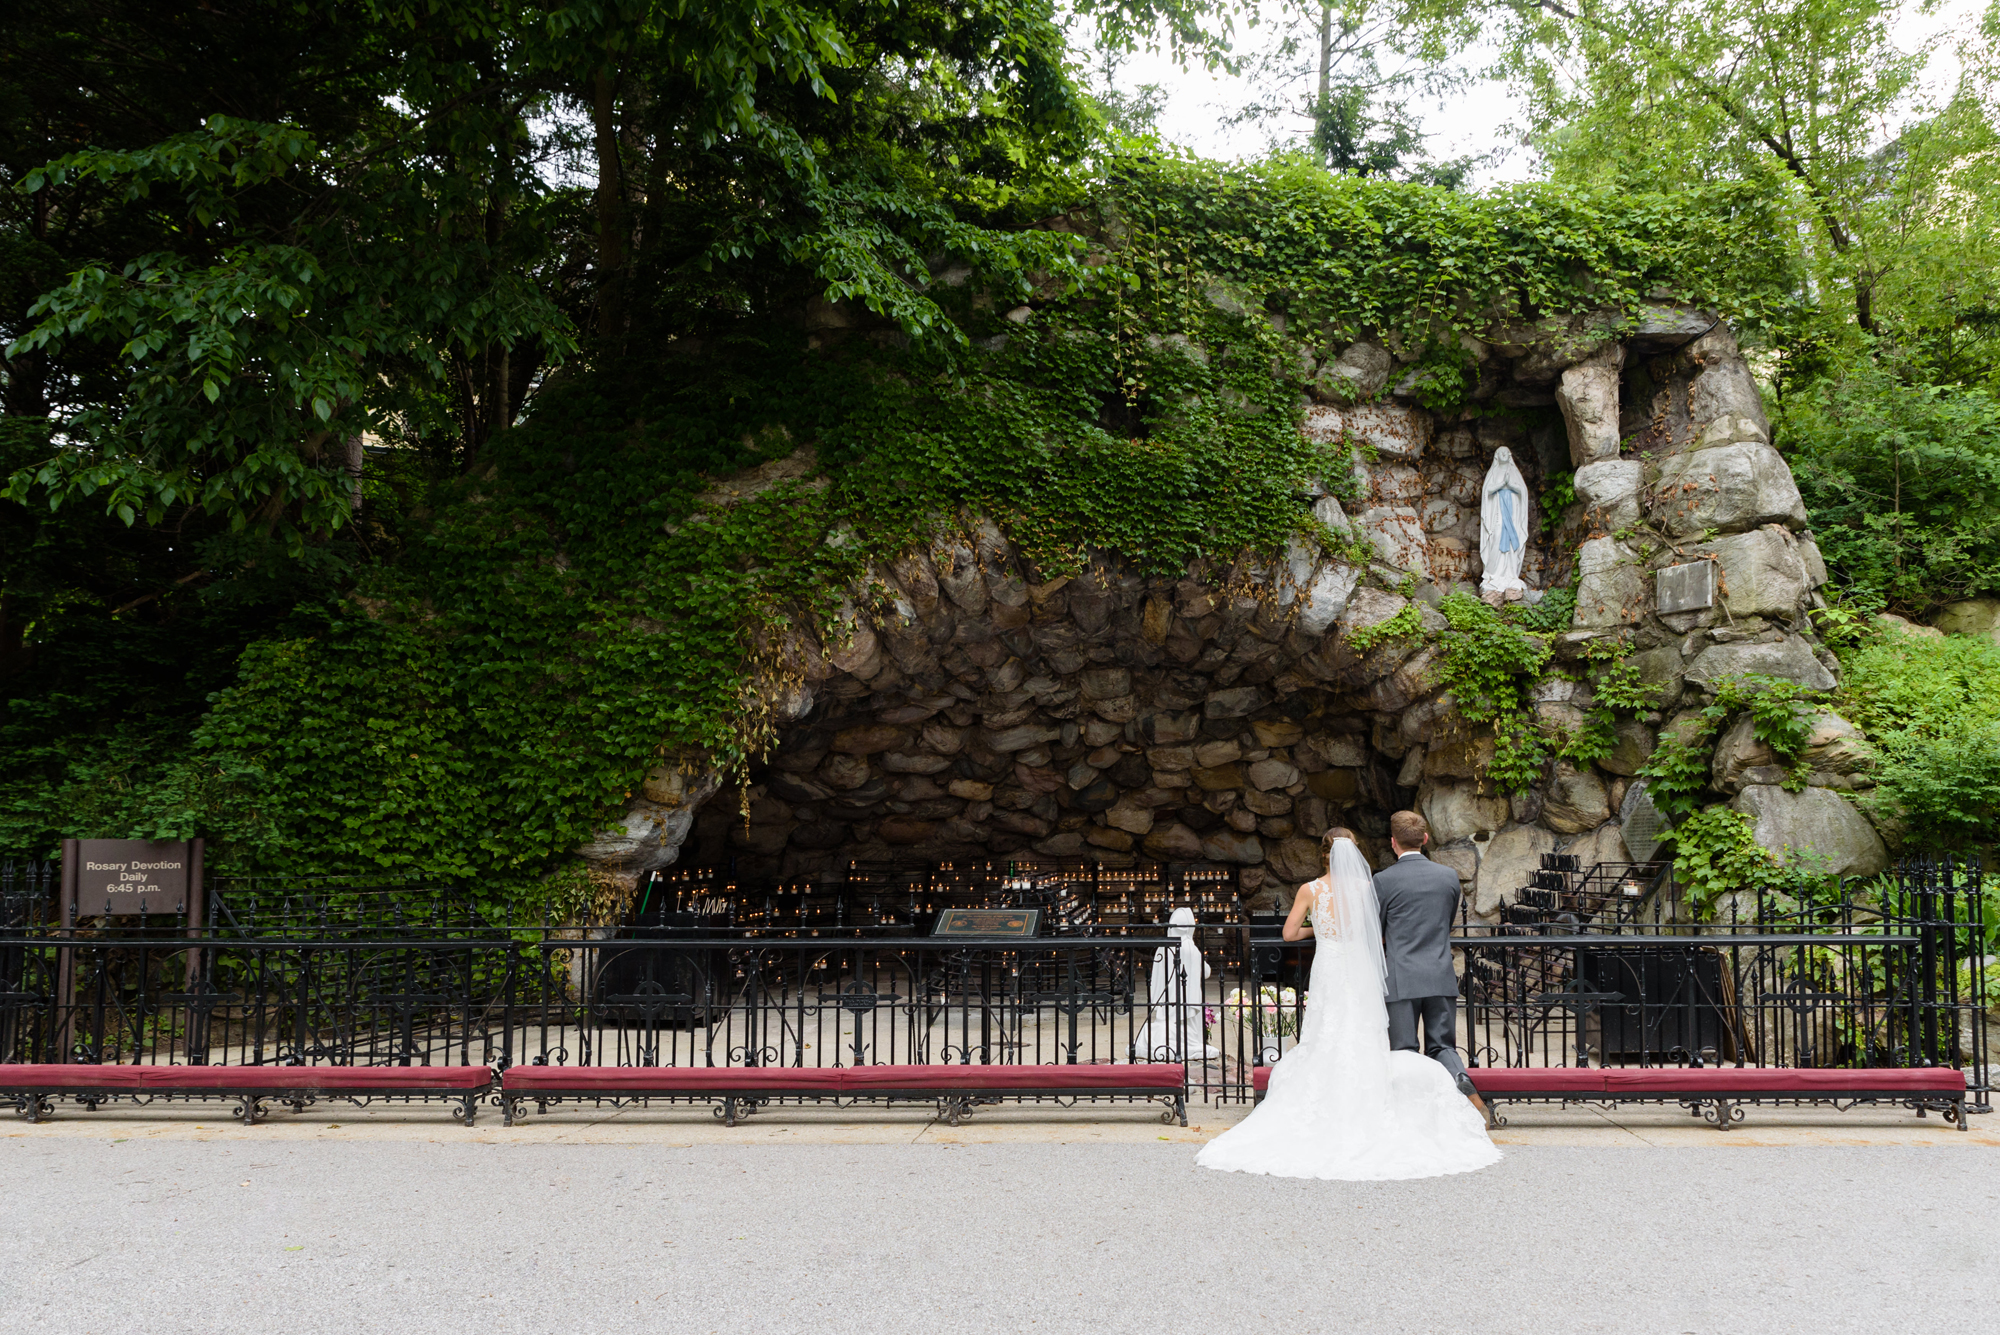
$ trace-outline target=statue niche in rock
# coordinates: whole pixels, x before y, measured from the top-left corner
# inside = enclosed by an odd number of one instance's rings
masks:
[[[1499,447],[1482,486],[1480,537],[1479,544],[1483,570],[1481,589],[1492,594],[1525,590],[1526,586],[1519,576],[1525,554],[1525,535],[1527,531],[1528,495],[1526,483],[1508,447]]]

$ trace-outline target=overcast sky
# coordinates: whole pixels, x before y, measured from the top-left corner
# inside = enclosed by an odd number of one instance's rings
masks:
[[[1117,69],[1117,87],[1129,93],[1143,84],[1159,84],[1167,91],[1167,105],[1159,121],[1165,137],[1205,156],[1226,159],[1261,156],[1268,144],[1271,129],[1260,126],[1227,126],[1221,120],[1253,98],[1254,90],[1244,81],[1195,69],[1181,70],[1166,56],[1141,53]],[[1519,144],[1520,105],[1502,84],[1477,80],[1444,104],[1412,104],[1422,112],[1429,156],[1443,160],[1468,155],[1493,156],[1472,180],[1477,187],[1531,179],[1535,173],[1532,155]],[[1908,7],[1896,25],[1897,40],[1908,48],[1937,35],[1972,31],[1987,0],[1943,0],[1930,15]],[[1932,68],[1930,83],[1948,87],[1957,75],[1957,63],[1943,50]],[[1475,69],[1491,62],[1492,52],[1475,50],[1464,54],[1461,65]],[[1253,49],[1262,32],[1243,33],[1242,45]],[[1287,128],[1302,132],[1304,120],[1297,117]]]
[[[1221,121],[1256,96],[1248,82],[1196,68],[1179,70],[1167,56],[1141,53],[1119,68],[1116,83],[1128,93],[1145,84],[1158,84],[1167,91],[1167,103],[1159,122],[1164,137],[1206,156],[1225,159],[1261,156],[1276,129],[1299,135],[1307,128],[1303,117],[1262,125],[1225,125]],[[1504,134],[1507,123],[1518,119],[1518,102],[1502,84],[1478,80],[1445,104],[1420,104],[1430,157],[1441,160],[1499,152],[1499,160],[1476,174],[1475,183],[1483,185],[1528,179],[1532,173],[1530,156]],[[1466,65],[1486,63],[1478,53],[1467,53]],[[1294,95],[1303,96],[1305,85],[1300,83]]]

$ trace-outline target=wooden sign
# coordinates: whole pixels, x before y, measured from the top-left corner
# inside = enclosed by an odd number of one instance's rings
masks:
[[[933,937],[1032,937],[1037,934],[1041,909],[990,909],[950,908],[940,912],[933,933]]]
[[[178,914],[187,911],[190,885],[199,877],[199,842],[162,842],[139,840],[65,840],[63,875],[65,907],[74,902],[76,916]]]

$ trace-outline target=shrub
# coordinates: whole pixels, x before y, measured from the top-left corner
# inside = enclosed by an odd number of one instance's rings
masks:
[[[1914,608],[2000,590],[2000,401],[1983,391],[1917,383],[1871,359],[1789,396],[1775,424],[1812,517],[1815,535],[1832,573],[1853,591],[1865,591]]]
[[[1878,788],[1870,801],[1876,811],[1901,823],[1909,840],[1947,849],[1992,843],[1995,822],[2000,819],[2000,646],[1982,638],[1961,636],[1934,638],[1891,633],[1863,635],[1843,651],[1843,681],[1835,703],[1840,712],[1864,731],[1879,753]]]

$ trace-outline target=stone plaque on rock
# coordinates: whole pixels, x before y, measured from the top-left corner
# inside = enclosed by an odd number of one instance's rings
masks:
[[[1652,862],[1664,837],[1669,831],[1668,825],[1648,795],[1646,783],[1640,781],[1631,784],[1621,805],[1619,816],[1621,831],[1626,847],[1636,862]]]
[[[1666,568],[1656,572],[1656,590],[1658,609],[1661,614],[1703,610],[1714,606],[1716,597],[1716,563],[1704,560]]]

